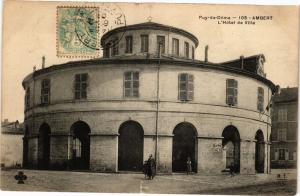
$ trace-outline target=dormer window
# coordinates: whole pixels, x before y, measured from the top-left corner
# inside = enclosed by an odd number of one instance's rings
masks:
[[[132,36],[126,36],[125,38],[126,42],[126,46],[125,53],[132,53],[133,41]]]
[[[141,52],[148,52],[149,46],[149,39],[148,35],[141,35]]]
[[[157,36],[157,50],[159,53],[159,50],[161,54],[165,54],[165,36]],[[160,50],[159,48],[160,46]]]
[[[172,41],[172,54],[176,56],[179,56],[179,40],[175,38],[173,38]]]
[[[103,53],[104,58],[109,58],[110,56],[110,49],[111,45],[112,44],[109,43],[105,44],[105,47]]]
[[[115,38],[112,42],[112,56],[118,55],[118,40],[116,39]]]
[[[189,58],[189,44],[190,43],[186,42],[184,44],[184,53],[186,58]]]

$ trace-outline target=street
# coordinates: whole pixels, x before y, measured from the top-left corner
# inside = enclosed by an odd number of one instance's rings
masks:
[[[25,184],[18,184],[14,177],[19,170],[3,170],[1,173],[1,189],[9,191],[32,191],[83,192],[121,193],[150,193],[173,194],[259,194],[294,195],[296,192],[296,170],[293,170],[286,174],[286,180],[278,180],[278,173],[282,179],[282,171],[268,175],[264,174],[252,175],[237,175],[231,178],[229,174],[211,175],[186,175],[184,174],[158,175],[152,180],[145,180],[143,174],[135,173],[97,173],[79,172],[57,171],[27,170],[22,170],[27,177]]]

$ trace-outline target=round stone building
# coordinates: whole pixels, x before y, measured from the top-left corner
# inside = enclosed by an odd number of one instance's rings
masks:
[[[197,173],[220,173],[232,164],[236,172],[243,174],[266,173],[270,172],[270,146],[269,139],[271,131],[269,103],[275,91],[275,85],[266,78],[263,67],[266,58],[261,54],[221,63],[212,63],[207,60],[208,47],[205,48],[205,60],[201,61],[194,59],[194,54],[199,42],[195,36],[185,30],[152,22],[148,22],[114,29],[101,37],[101,44],[104,49],[103,58],[69,62],[37,70],[27,76],[23,82],[25,92],[25,104],[24,167],[44,169],[61,169],[88,170],[112,172],[141,170],[143,163],[151,153],[155,157],[158,173],[182,172],[186,170],[186,160],[190,156],[193,171]]]

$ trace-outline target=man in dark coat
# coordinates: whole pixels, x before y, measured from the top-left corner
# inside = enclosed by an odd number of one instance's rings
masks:
[[[148,160],[144,161],[143,168],[142,169],[144,176],[145,180],[148,174],[148,161],[146,161]]]
[[[153,179],[156,172],[155,169],[156,171],[156,165],[155,161],[152,156],[152,154],[151,154],[148,159],[147,163],[148,167],[148,172],[147,172],[149,179]]]

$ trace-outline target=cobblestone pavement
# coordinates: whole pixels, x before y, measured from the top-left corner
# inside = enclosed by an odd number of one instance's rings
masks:
[[[78,172],[56,171],[22,170],[28,177],[24,184],[17,184],[14,178],[18,170],[3,170],[1,173],[1,190],[28,191],[47,191],[82,192],[125,193],[154,193],[185,194],[271,194],[280,194],[284,195],[289,194],[295,194],[296,190],[296,170],[291,170],[275,171],[268,175],[264,174],[250,175],[237,175],[231,178],[228,174],[214,175],[188,175],[182,174],[162,175],[158,175],[152,180],[145,180],[143,174],[135,173],[96,173]],[[283,172],[287,180],[283,180],[284,177]]]

